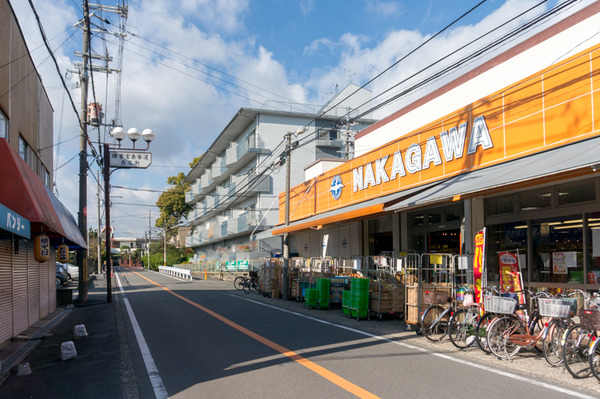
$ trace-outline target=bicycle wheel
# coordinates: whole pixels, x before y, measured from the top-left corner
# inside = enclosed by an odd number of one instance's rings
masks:
[[[494,355],[501,359],[509,359],[518,353],[521,348],[522,347],[509,341],[512,334],[519,333],[524,329],[519,319],[513,315],[502,315],[491,322],[487,330],[487,337],[489,348]]]
[[[567,370],[573,377],[578,379],[589,377],[592,372],[589,359],[590,341],[591,340],[589,332],[581,328],[580,324],[577,324],[570,327],[563,336],[562,343],[562,348],[563,362]]]
[[[489,325],[493,320],[496,316],[496,314],[490,313],[486,313],[480,317],[477,324],[475,336],[476,336],[476,342],[480,349],[486,353],[491,353],[488,345],[487,338],[487,329]]]
[[[478,315],[477,313],[467,309],[461,309],[453,314],[449,321],[449,328],[448,334],[451,342],[459,349],[464,349],[472,345],[475,340],[476,328],[478,320]]]
[[[252,279],[248,278],[244,283],[244,284],[243,288],[246,293],[250,293],[254,292],[258,290],[258,286],[257,282]]]
[[[449,312],[444,313],[445,309],[439,305],[433,305],[426,309],[423,315],[421,325],[423,334],[428,339],[434,342],[441,341],[446,336],[448,329]]]
[[[594,376],[600,381],[600,340],[596,340],[592,347],[590,351],[591,355],[589,360],[590,368]]]
[[[545,339],[543,341],[543,351],[546,361],[553,366],[560,366],[563,362],[562,351],[562,347],[561,343],[563,335],[568,328],[568,325],[566,321],[561,319],[553,319],[548,327]]]
[[[238,290],[243,290],[244,286],[244,282],[246,278],[247,277],[241,276],[239,276],[234,279],[234,287]]]

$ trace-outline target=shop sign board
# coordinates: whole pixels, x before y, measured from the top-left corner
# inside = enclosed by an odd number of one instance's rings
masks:
[[[225,267],[227,271],[235,271],[236,269],[236,261],[228,261],[225,263]]]
[[[249,261],[247,260],[239,260],[241,261],[237,261],[237,270],[248,270],[249,265]]]
[[[396,139],[318,176],[316,180],[303,183],[291,188],[289,208],[295,211],[290,217],[291,222],[427,184],[598,136],[593,126],[600,122],[600,114],[593,109],[594,99],[600,102],[600,93],[594,92],[596,71],[600,63],[600,44],[489,95],[410,132],[400,132]],[[280,193],[280,222],[284,221],[285,193]],[[380,208],[373,207],[372,212],[381,212]],[[376,127],[368,134],[376,134]]]
[[[29,239],[31,238],[30,223],[27,219],[5,206],[0,203],[0,229],[10,232],[24,238]]]
[[[110,167],[123,168],[146,168],[150,166],[152,162],[152,153],[148,152],[138,151],[116,150],[110,150]]]
[[[500,283],[501,292],[519,292],[520,303],[524,303],[524,298],[522,294],[523,287],[522,282],[522,277],[518,254],[510,252],[500,252],[499,255]]]
[[[485,267],[485,243],[486,229],[484,228],[475,235],[475,252],[473,260],[474,286],[475,302],[482,303],[482,294],[484,285]]]

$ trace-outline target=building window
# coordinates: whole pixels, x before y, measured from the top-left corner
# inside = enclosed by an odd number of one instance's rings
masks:
[[[594,201],[596,193],[594,181],[592,180],[587,180],[578,182],[563,184],[557,186],[558,205],[567,205],[590,201]]]
[[[0,138],[4,138],[8,140],[8,119],[2,111],[0,109]]]
[[[531,190],[520,193],[520,211],[528,211],[541,209],[546,208],[550,208],[552,205],[552,194],[553,190],[552,187],[546,187],[546,188]]]
[[[24,161],[28,162],[29,160],[29,151],[28,149],[29,147],[25,140],[24,140],[22,136],[19,136],[19,154]]]

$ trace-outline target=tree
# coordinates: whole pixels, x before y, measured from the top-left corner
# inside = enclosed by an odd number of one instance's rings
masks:
[[[193,169],[196,164],[202,159],[203,155],[201,155],[199,156],[194,158],[192,162],[190,163],[189,164],[190,168],[192,168]]]
[[[156,204],[160,210],[160,215],[155,224],[157,227],[166,228],[168,229],[178,225],[182,221],[187,218],[189,212],[193,209],[192,205],[186,203],[185,198],[185,192],[189,189],[191,184],[185,182],[185,176],[182,171],[178,175],[169,177],[166,182],[173,186],[160,195]]]

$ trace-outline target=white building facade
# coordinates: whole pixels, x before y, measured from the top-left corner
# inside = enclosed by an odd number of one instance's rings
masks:
[[[186,177],[186,181],[192,183],[191,189],[186,194],[186,202],[195,206],[187,218],[192,230],[186,240],[186,246],[195,249],[195,262],[208,261],[250,261],[265,257],[277,256],[282,250],[281,237],[257,238],[257,234],[278,224],[278,194],[286,188],[286,168],[280,157],[285,152],[285,134],[305,128],[305,133],[293,138],[290,181],[294,185],[304,181],[304,168],[320,159],[343,158],[351,145],[353,135],[373,123],[369,118],[350,126],[342,124],[347,108],[337,105],[320,117],[316,113],[292,112],[242,108],[238,112]],[[344,91],[337,96],[344,96]]]

